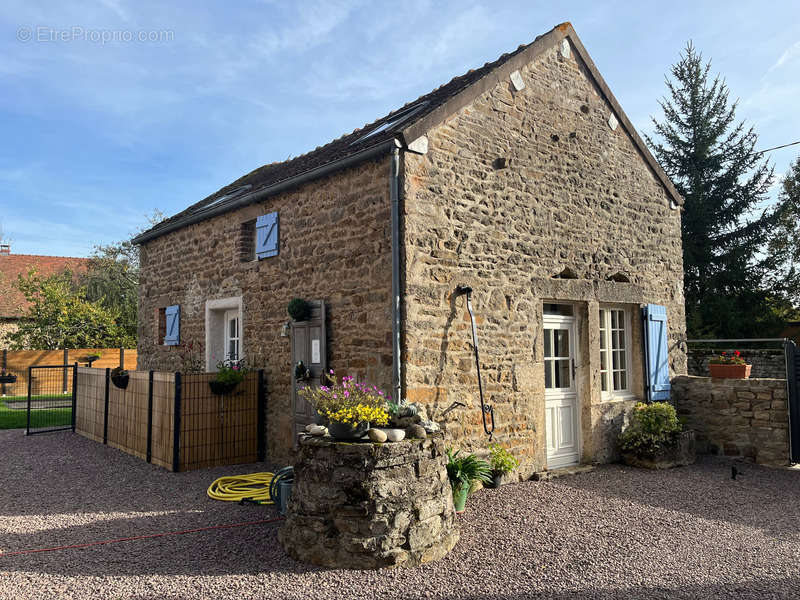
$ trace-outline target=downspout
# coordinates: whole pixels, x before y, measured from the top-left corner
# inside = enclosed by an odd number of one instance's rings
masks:
[[[399,186],[400,150],[396,144],[391,153],[390,172],[391,227],[392,261],[392,366],[393,370],[392,383],[392,400],[398,403],[402,401],[401,390],[401,347],[400,343],[401,325],[400,286],[400,239]]]

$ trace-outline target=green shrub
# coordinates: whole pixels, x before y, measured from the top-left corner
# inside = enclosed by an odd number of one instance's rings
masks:
[[[492,473],[505,474],[509,473],[519,466],[519,462],[509,451],[496,443],[490,446],[490,461]]]
[[[288,304],[287,311],[291,318],[296,321],[306,321],[311,314],[311,307],[308,302],[300,298],[293,298]]]
[[[619,436],[619,444],[622,452],[629,453],[641,458],[651,458],[661,451],[674,445],[682,427],[677,417],[675,409],[669,404],[661,401],[649,404],[638,403],[632,413],[629,427]]]

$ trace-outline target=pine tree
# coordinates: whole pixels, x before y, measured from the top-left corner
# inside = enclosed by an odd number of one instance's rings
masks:
[[[666,80],[668,94],[659,102],[664,114],[664,121],[652,119],[658,139],[646,138],[655,155],[685,200],[682,222],[682,233],[687,329],[689,337],[762,337],[774,324],[769,307],[770,293],[763,285],[769,266],[764,253],[776,215],[774,207],[766,206],[768,190],[773,179],[773,169],[755,148],[757,136],[752,127],[746,128],[743,122],[736,122],[737,102],[729,103],[729,90],[719,75],[710,80],[711,62],[705,63],[690,41]]]

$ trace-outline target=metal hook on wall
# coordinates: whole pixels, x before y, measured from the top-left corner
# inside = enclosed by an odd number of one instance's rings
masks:
[[[481,407],[483,426],[485,432],[489,438],[489,442],[491,442],[495,427],[493,407],[485,403],[483,393],[479,359],[479,355],[476,324],[471,301],[472,288],[468,286],[458,285],[455,291],[456,297],[466,295],[466,304],[471,320],[473,345],[475,358]]]

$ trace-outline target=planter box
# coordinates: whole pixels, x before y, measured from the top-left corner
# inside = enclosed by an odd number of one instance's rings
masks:
[[[734,364],[709,364],[708,366],[712,378],[725,378],[744,379],[749,378],[751,372],[752,366],[751,364],[744,364],[740,365]]]
[[[16,383],[17,379],[17,376],[12,374],[9,374],[5,375],[0,375],[0,384],[11,384]]]
[[[631,454],[623,453],[622,457],[625,464],[636,467],[652,469],[666,469],[679,466],[684,466],[695,463],[696,457],[696,452],[695,433],[692,429],[679,434],[674,447],[663,450],[662,452],[651,458],[640,458]]]

